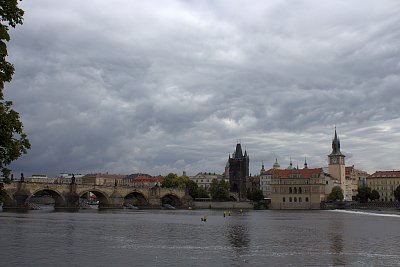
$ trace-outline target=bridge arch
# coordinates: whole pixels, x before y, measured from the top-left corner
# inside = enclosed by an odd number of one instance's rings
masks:
[[[5,191],[4,198],[3,206],[6,207],[12,207],[16,205],[16,201],[15,200],[11,194],[8,193],[10,192]]]
[[[149,205],[149,201],[143,193],[137,190],[133,190],[125,195],[124,198],[124,205],[143,206],[147,206]]]
[[[94,194],[96,196],[96,200],[99,201],[98,207],[107,206],[109,206],[110,202],[109,196],[106,193],[96,189],[89,189],[91,190],[86,190],[79,193],[79,198],[83,198],[84,195],[90,193]]]
[[[39,193],[43,193],[51,196],[54,200],[54,206],[56,207],[60,207],[65,205],[65,199],[61,193],[56,190],[47,188],[42,188],[35,190],[31,195],[30,194],[26,200],[26,203],[30,202],[31,198],[38,194]]]
[[[173,193],[165,193],[161,198],[161,203],[163,206],[166,205],[170,205],[174,207],[180,207],[182,206],[182,202],[180,197]]]

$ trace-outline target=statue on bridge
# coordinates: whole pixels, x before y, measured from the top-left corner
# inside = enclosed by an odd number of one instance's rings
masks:
[[[73,185],[76,184],[76,180],[74,174],[72,174],[71,183],[69,184]]]

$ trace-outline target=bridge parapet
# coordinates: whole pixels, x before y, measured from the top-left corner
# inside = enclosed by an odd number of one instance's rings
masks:
[[[127,186],[106,186],[96,185],[74,184],[37,183],[29,182],[11,182],[13,183],[3,185],[9,198],[5,204],[5,207],[28,207],[29,199],[40,191],[45,191],[51,195],[55,200],[55,207],[79,208],[79,199],[86,193],[91,192],[96,195],[100,202],[100,207],[123,208],[125,199],[131,195],[140,196],[144,199],[146,204],[151,207],[161,207],[163,198],[167,196],[175,196],[183,207],[191,206],[191,197],[187,195],[186,191],[182,189],[172,188],[139,188]]]

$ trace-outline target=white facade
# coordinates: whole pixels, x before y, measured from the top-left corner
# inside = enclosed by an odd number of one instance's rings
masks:
[[[271,198],[271,183],[272,175],[268,175],[264,172],[261,172],[260,177],[260,188],[262,191],[265,198]]]
[[[209,189],[213,179],[217,179],[218,181],[223,180],[229,183],[229,179],[224,178],[224,176],[219,174],[211,173],[204,173],[200,172],[194,176],[190,176],[189,179],[197,183],[199,187],[202,187],[206,189]]]

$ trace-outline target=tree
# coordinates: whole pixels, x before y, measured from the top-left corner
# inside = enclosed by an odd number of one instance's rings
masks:
[[[256,202],[258,202],[264,199],[264,196],[262,190],[258,189],[249,190],[251,189],[249,188],[248,188],[246,193],[246,197],[250,200]]]
[[[395,199],[398,201],[400,201],[400,185],[395,189],[394,193]]]
[[[189,180],[186,185],[186,187],[188,190],[190,196],[194,199],[198,197],[198,184],[192,180]]]
[[[178,184],[177,180],[178,176],[174,173],[170,173],[163,179],[165,180],[161,183],[161,187],[166,188],[173,188],[178,186]]]
[[[208,198],[210,197],[209,194],[206,189],[202,187],[198,187],[197,190],[197,198]]]
[[[217,179],[213,179],[211,184],[210,187],[210,192],[212,199],[220,201],[224,201],[229,199],[229,184],[223,180],[219,181]]]
[[[193,181],[190,180],[189,177],[185,176],[179,176],[179,177],[174,173],[170,173],[163,179],[165,180],[161,183],[161,187],[166,188],[175,188],[186,189],[186,187],[189,191],[189,194],[194,198],[195,193],[196,195],[197,184]]]
[[[258,202],[264,199],[264,196],[262,190],[258,189],[256,189],[252,191],[252,201],[257,202]]]
[[[180,176],[175,179],[176,188],[177,187],[181,189],[183,189],[187,188],[187,187],[189,180],[190,182],[189,177],[185,176]]]
[[[370,197],[371,201],[377,200],[381,197],[380,196],[378,191],[374,189],[374,190],[371,191]]]
[[[253,199],[252,192],[250,188],[247,188],[246,193],[246,197],[248,200],[252,200]]]
[[[340,186],[334,186],[332,189],[331,193],[328,196],[328,200],[333,201],[342,201],[344,197],[343,194],[342,190]]]
[[[7,182],[11,170],[6,167],[8,165],[13,161],[17,159],[30,148],[30,144],[25,133],[23,131],[23,125],[17,112],[12,109],[12,101],[5,101],[3,91],[5,82],[10,82],[15,70],[13,65],[6,60],[7,55],[8,55],[6,43],[10,41],[10,36],[8,32],[10,26],[14,28],[19,24],[22,24],[24,11],[18,7],[18,0],[1,0],[0,3],[0,126],[0,169]]]
[[[368,199],[370,199],[371,193],[371,188],[369,187],[365,187],[359,187],[358,189],[358,193],[356,197],[356,199],[363,203],[368,202]]]

